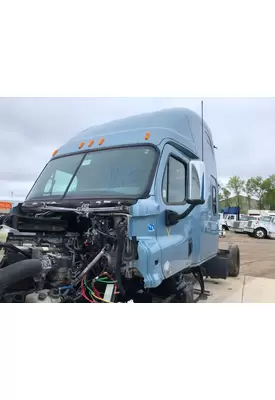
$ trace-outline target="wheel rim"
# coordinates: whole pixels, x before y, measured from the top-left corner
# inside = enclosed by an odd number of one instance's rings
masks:
[[[264,232],[261,230],[260,230],[256,232],[256,236],[259,238],[265,237],[264,236]]]

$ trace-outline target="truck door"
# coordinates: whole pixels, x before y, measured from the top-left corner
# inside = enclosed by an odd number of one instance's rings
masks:
[[[160,207],[159,219],[157,225],[157,235],[162,254],[162,270],[166,278],[190,266],[194,245],[192,238],[192,213],[187,217],[168,229],[165,224],[165,210],[171,210],[181,214],[190,206],[186,202],[187,172],[188,158],[183,154],[170,145],[166,145],[163,151],[157,175],[155,187],[155,193],[156,201]]]

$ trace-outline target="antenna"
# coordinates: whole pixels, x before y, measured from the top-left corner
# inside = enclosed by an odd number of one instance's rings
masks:
[[[201,104],[201,116],[202,122],[201,120],[202,136],[202,162],[204,158],[204,104],[202,99]]]

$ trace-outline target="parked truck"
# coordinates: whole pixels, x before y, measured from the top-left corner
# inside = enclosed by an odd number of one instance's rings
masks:
[[[227,207],[227,208],[220,210],[222,211],[220,214],[220,221],[222,225],[224,231],[228,231],[228,230],[232,229],[233,225],[235,221],[239,221],[242,216],[242,214],[240,214],[240,207]]]
[[[226,250],[218,250],[219,234],[218,191],[215,151],[210,129],[201,117],[187,109],[172,109],[131,117],[90,128],[79,134],[53,153],[52,157],[39,176],[24,202],[14,208],[5,236],[0,244],[5,250],[0,272],[0,298],[7,302],[88,302],[92,303],[129,302],[195,302],[209,294],[204,287],[204,277],[225,279],[229,276],[238,276],[240,267],[240,253],[237,245],[232,245]],[[196,288],[195,282],[199,283],[200,290]]]
[[[270,215],[266,215],[256,220],[252,220],[248,221],[244,228],[244,233],[247,233],[249,236],[261,239],[271,238],[275,236],[275,216]]]
[[[257,216],[243,215],[242,215],[239,221],[234,221],[233,223],[232,230],[236,233],[246,233],[245,230],[249,221],[257,221],[261,218]]]

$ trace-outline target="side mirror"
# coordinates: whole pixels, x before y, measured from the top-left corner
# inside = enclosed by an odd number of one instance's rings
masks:
[[[188,173],[188,190],[187,203],[189,204],[196,205],[205,204],[205,163],[201,161],[196,160],[192,160],[189,164]]]

